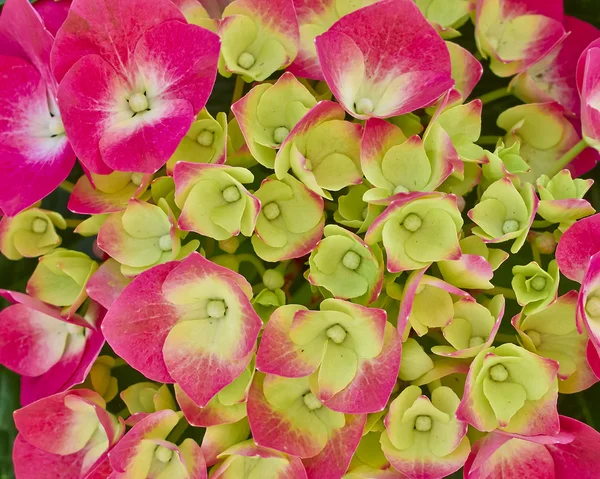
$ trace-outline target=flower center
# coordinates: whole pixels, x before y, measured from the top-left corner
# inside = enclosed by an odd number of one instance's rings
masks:
[[[202,146],[208,147],[212,145],[214,140],[214,133],[208,130],[204,130],[199,133],[196,140]]]
[[[132,174],[130,180],[134,185],[138,186],[142,183],[144,174],[142,173],[137,172]]]
[[[64,125],[63,124],[62,119],[58,116],[52,116],[50,119],[48,127],[51,137],[54,137],[65,133]]]
[[[37,234],[42,234],[46,232],[48,228],[48,222],[46,219],[40,218],[35,218],[32,223],[32,231]]]
[[[417,231],[421,226],[422,222],[421,218],[417,215],[413,213],[411,213],[404,219],[403,224],[403,225],[408,231],[413,232]]]
[[[401,185],[397,185],[393,191],[394,196],[395,195],[401,193],[408,193],[409,191],[405,186]]]
[[[519,222],[515,220],[506,220],[503,225],[502,228],[503,233],[506,234],[515,232],[519,230]]]
[[[251,53],[247,52],[243,52],[238,58],[238,65],[244,69],[248,69],[250,68],[254,65],[255,61],[255,58]]]
[[[159,247],[162,251],[166,252],[172,250],[172,239],[170,235],[171,234],[165,234],[159,238]]]
[[[228,187],[222,192],[223,197],[228,203],[232,203],[237,201],[239,200],[241,196],[238,187],[234,185],[232,185]]]
[[[470,348],[475,347],[481,345],[485,342],[483,338],[478,336],[475,336],[471,338],[469,342],[469,346]]]
[[[506,368],[501,364],[496,364],[490,368],[489,372],[491,379],[497,382],[503,382],[507,380],[508,378],[508,372]]]
[[[220,300],[210,300],[207,305],[207,313],[209,317],[215,319],[219,319],[224,317],[226,312],[226,306],[224,301],[219,299]]]
[[[263,212],[265,216],[268,220],[273,220],[279,217],[281,212],[279,206],[274,202],[270,202],[272,203],[269,203],[263,207]]]
[[[341,326],[336,324],[328,329],[326,332],[326,334],[333,342],[337,344],[341,344],[344,340],[346,336],[346,332]]]
[[[600,317],[600,298],[596,297],[591,297],[586,303],[585,310],[587,314],[590,318],[596,318]]]
[[[539,276],[535,276],[530,283],[532,288],[536,291],[541,291],[545,288],[546,284],[546,279],[543,277]]]
[[[281,144],[289,134],[289,129],[284,126],[280,126],[274,130],[273,138],[274,138],[275,143]]]
[[[427,432],[431,430],[432,426],[432,421],[430,416],[425,415],[421,415],[416,417],[415,424],[415,429],[418,431],[423,432]]]
[[[147,96],[143,93],[133,93],[128,100],[129,105],[131,109],[134,113],[139,113],[148,109],[149,106]]]
[[[303,396],[303,399],[304,403],[308,409],[312,411],[318,409],[322,407],[322,404],[311,391]]]
[[[154,455],[160,462],[165,463],[170,461],[173,453],[173,451],[163,446],[158,446],[155,451]]]
[[[373,112],[374,106],[372,101],[368,98],[360,98],[356,103],[356,109],[357,113],[362,114],[368,114]]]
[[[536,347],[540,345],[542,341],[541,340],[541,336],[538,332],[534,330],[531,330],[526,333],[529,337],[534,345]]]
[[[342,260],[343,265],[347,268],[351,270],[356,270],[360,265],[361,261],[361,257],[356,252],[352,251],[347,251]]]

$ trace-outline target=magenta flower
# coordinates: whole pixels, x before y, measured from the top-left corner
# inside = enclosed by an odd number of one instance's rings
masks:
[[[8,215],[13,216],[50,194],[68,175],[75,162],[75,156],[66,137],[56,100],[58,86],[50,70],[50,54],[54,39],[36,12],[27,0],[8,0],[2,10],[0,21],[0,76],[3,86],[0,95],[0,151],[3,166],[0,170],[0,208]]]
[[[66,21],[59,30],[52,52],[52,68],[60,83],[58,99],[67,133],[80,160],[92,173],[107,174],[113,170],[152,173],[165,164],[189,129],[197,114],[205,105],[215,80],[220,41],[215,34],[195,25],[188,25],[179,9],[171,1],[109,0],[99,3],[93,0],[75,0]]]
[[[372,117],[386,118],[403,114],[427,106],[452,87],[450,56],[444,42],[411,0],[384,0],[344,16],[325,33],[316,38],[316,47],[323,74],[331,90],[347,112],[357,118],[364,119]]]
[[[262,321],[254,311],[249,300],[252,296],[251,287],[242,276],[226,268],[210,262],[197,253],[193,253],[182,261],[162,264],[142,273],[127,286],[110,308],[103,323],[102,329],[107,340],[116,353],[150,379],[168,383],[176,382],[198,406],[203,407],[221,390],[239,376],[251,360]]]
[[[584,53],[580,62],[584,62],[583,78],[580,89],[581,97],[581,117],[583,137],[590,146],[600,151],[600,39],[592,43]]]
[[[589,333],[591,341],[595,347],[596,351],[600,351],[600,253],[596,253],[590,258],[580,291],[577,306],[577,322],[580,330],[584,324]]]
[[[56,479],[58,472],[63,477],[71,479],[95,478],[108,477],[99,473],[106,467],[105,463],[108,451],[119,441],[125,429],[124,422],[106,411],[105,401],[95,392],[83,389],[60,393],[37,401],[15,412],[14,417],[19,434],[14,444],[13,455],[16,476],[21,478]]]
[[[25,405],[44,397],[66,390],[75,385],[83,382],[104,343],[104,339],[98,328],[100,311],[98,305],[91,305],[88,314],[88,319],[75,315],[68,320],[60,315],[60,309],[48,305],[34,298],[21,293],[4,290],[0,290],[0,295],[13,304],[0,312],[0,364],[22,375],[21,390],[21,403]]]
[[[71,6],[72,0],[38,0],[32,5],[38,14],[42,19],[47,30],[54,36],[66,18],[69,10]]]
[[[597,452],[600,445],[600,434],[592,428],[574,419],[560,415],[560,433],[551,436],[547,435],[526,437],[498,432],[494,432],[482,438],[473,445],[471,453],[464,467],[464,479],[491,479],[499,477],[503,479],[514,479],[529,477],[554,479],[589,478],[596,477],[600,463]]]

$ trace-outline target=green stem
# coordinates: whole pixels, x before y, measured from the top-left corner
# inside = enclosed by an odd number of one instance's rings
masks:
[[[68,228],[75,228],[80,225],[83,221],[84,220],[76,219],[65,219]]]
[[[536,246],[534,241],[533,240],[530,244],[531,246],[533,259],[540,267],[542,266],[542,262],[540,252],[538,248]]]
[[[584,150],[588,147],[587,142],[583,139],[576,144],[559,159],[554,165],[551,171],[547,175],[552,178],[563,169],[576,157]]]
[[[252,264],[260,275],[261,277],[265,274],[266,269],[263,264],[255,255],[251,254],[240,254],[235,256],[240,263],[245,262]]]
[[[231,103],[232,105],[240,99],[243,95],[243,94],[245,83],[241,76],[237,74],[236,79],[233,95]],[[233,113],[234,112],[230,111],[229,117],[229,121],[233,119]]]
[[[512,94],[508,91],[508,87],[503,87],[496,90],[486,93],[479,97],[483,105],[487,104],[494,101],[511,95]]]
[[[499,287],[494,287],[494,288],[486,290],[485,289],[485,293],[494,295],[498,294],[502,294],[506,298],[516,300],[516,296],[513,290],[509,288]]]
[[[72,193],[75,185],[73,183],[66,180],[59,185],[59,188],[70,193]]]
[[[548,221],[544,220],[536,220],[532,222],[532,224],[531,228],[537,228],[539,229],[546,228],[552,225],[552,223]]]
[[[582,413],[585,419],[585,421],[590,427],[595,428],[593,417],[586,402],[582,392],[580,392],[577,396],[578,401],[582,411]]]
[[[504,343],[514,343],[516,344],[518,342],[516,336],[517,335],[511,334],[497,333],[495,337],[495,341],[501,342]]]
[[[175,427],[169,434],[167,438],[168,441],[175,444],[177,443],[182,435],[187,429],[189,427],[189,423],[185,419],[181,419]]]
[[[499,136],[489,135],[483,135],[482,137],[481,135],[477,141],[477,143],[485,145],[496,145],[500,137]]]

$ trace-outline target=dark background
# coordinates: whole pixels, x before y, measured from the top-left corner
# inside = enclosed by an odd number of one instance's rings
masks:
[[[0,366],[0,479],[14,478],[12,471],[11,448],[16,433],[12,419],[12,412],[19,407],[19,379],[15,374]],[[595,428],[600,428],[600,383],[583,392],[571,395],[560,395],[558,407],[560,413],[583,421]],[[9,261],[0,254],[0,288],[24,291],[26,283],[36,265],[37,259],[25,259],[18,261]],[[587,21],[600,28],[600,0],[564,0],[566,13]],[[484,106],[482,135],[499,135],[504,133],[495,126],[495,120],[499,114],[507,108],[519,104],[519,100],[509,97]],[[208,105],[209,110],[213,113],[228,110],[233,91],[233,80],[219,77]],[[523,264],[531,259],[525,246],[518,255],[514,255],[496,272],[495,283],[502,286],[510,286],[511,269],[514,264]],[[77,218],[65,208],[69,195],[62,190],[58,190],[43,201],[43,207],[60,212],[67,218]],[[487,68],[473,95],[477,96],[508,84],[508,80],[495,77]],[[61,233],[64,247],[91,253],[91,239],[85,239],[73,234],[71,229]],[[597,180],[587,197],[597,211],[600,211],[600,166],[586,176]],[[464,37],[455,40],[474,53],[473,26],[469,24],[461,29]],[[511,332],[509,319],[516,311],[507,310],[502,332]],[[560,290],[561,294],[578,286],[562,278]],[[80,172],[74,171],[72,180],[76,180]],[[461,478],[463,473],[457,473],[451,477]],[[5,0],[0,0],[1,6]],[[1,308],[6,303],[0,303]]]

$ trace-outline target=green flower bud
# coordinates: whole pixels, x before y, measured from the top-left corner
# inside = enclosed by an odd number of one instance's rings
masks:
[[[386,207],[368,203],[363,200],[363,196],[369,189],[365,184],[360,185],[350,186],[348,189],[348,194],[339,196],[337,203],[338,208],[334,213],[334,220],[338,223],[345,226],[358,229],[359,234],[365,231],[372,224],[375,219]]]
[[[505,147],[504,143],[500,143],[496,148],[494,152],[485,151],[487,162],[482,165],[482,171],[484,179],[481,184],[481,189],[484,190],[491,184],[502,178],[507,177],[514,178],[518,175],[529,171],[529,165],[520,157],[520,143],[516,142],[509,147]]]
[[[132,385],[120,393],[121,398],[132,415],[139,413],[151,413],[162,410],[178,410],[175,400],[166,385],[160,385],[150,382],[141,382]]]
[[[538,214],[546,220],[552,223],[560,223],[563,230],[569,226],[575,221],[586,216],[593,214],[595,210],[588,201],[582,199],[592,185],[594,180],[588,179],[572,179],[570,171],[565,169],[561,171],[551,179],[545,175],[541,175],[537,181],[537,187],[540,197],[540,202],[538,210]]]
[[[532,262],[527,265],[521,266],[514,266],[512,272],[513,272],[512,287],[516,294],[518,303],[524,307],[524,314],[531,314],[544,308],[554,300],[557,294],[560,276],[556,260],[552,260],[549,264],[548,268],[548,272],[544,271],[536,262]]]
[[[282,273],[275,269],[266,270],[262,277],[263,283],[267,289],[274,290],[282,288],[285,283],[284,277]]]

